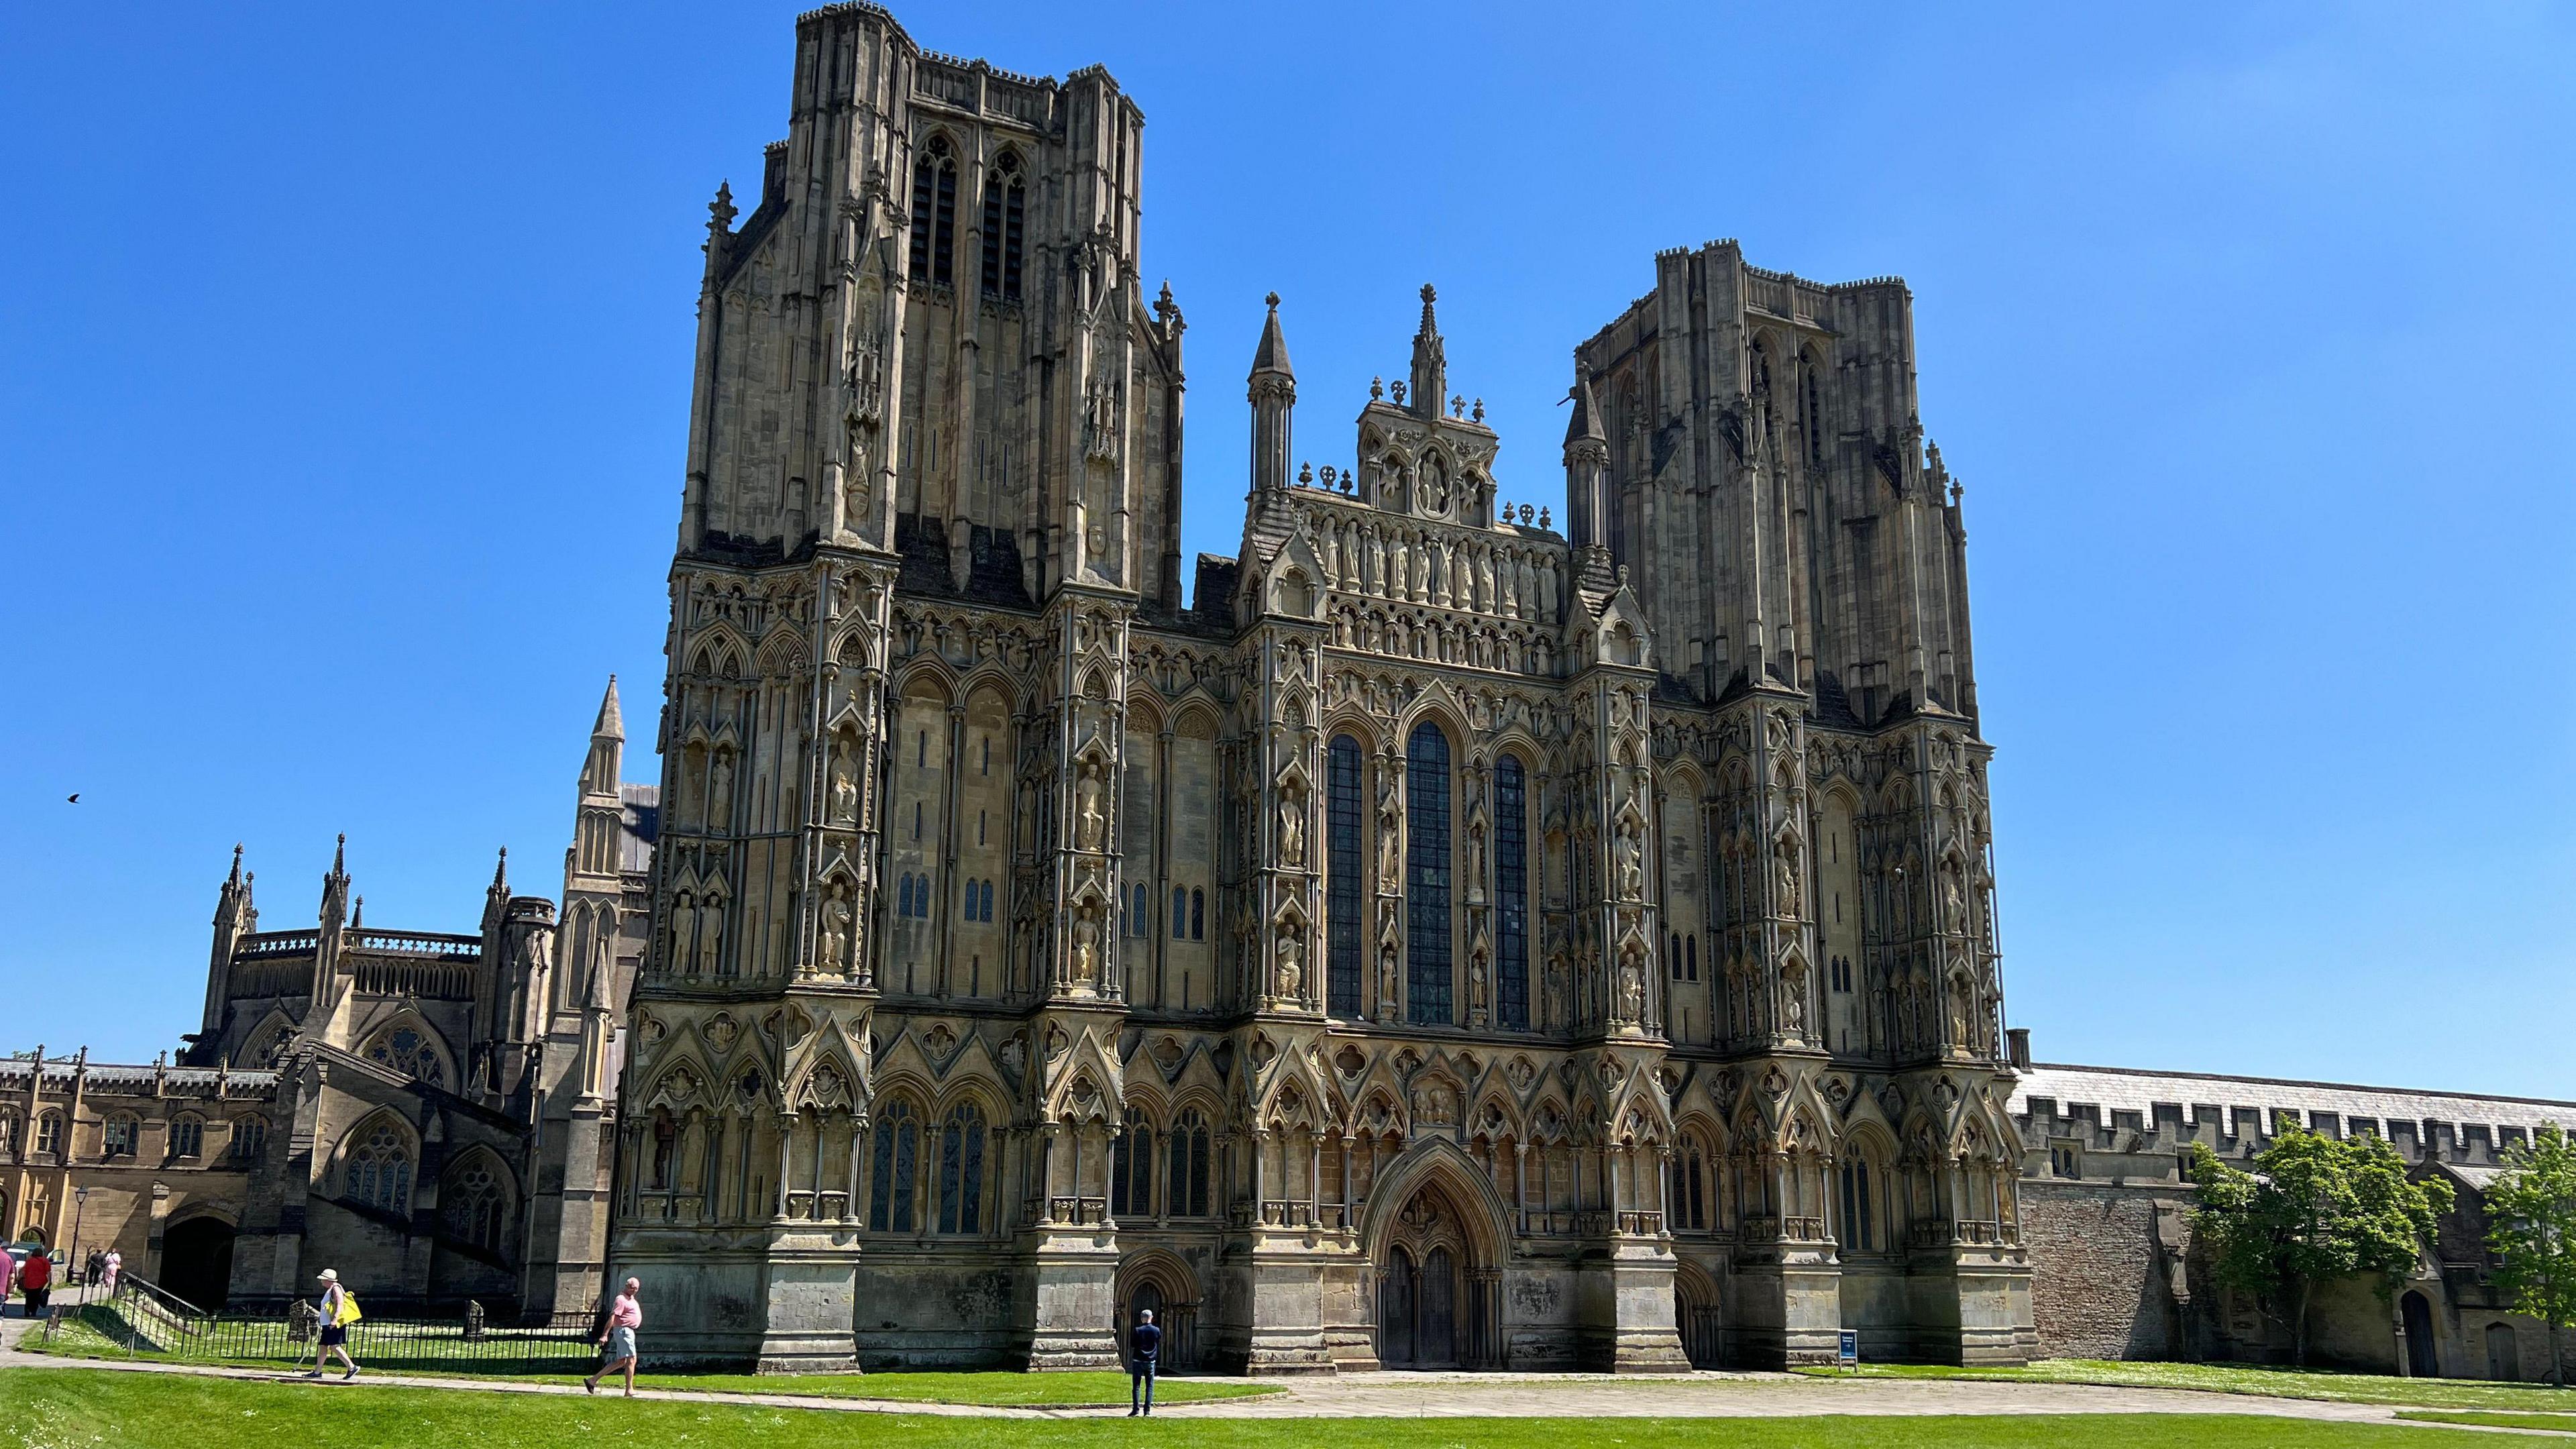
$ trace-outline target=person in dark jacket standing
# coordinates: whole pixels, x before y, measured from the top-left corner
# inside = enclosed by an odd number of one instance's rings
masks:
[[[1162,1332],[1153,1322],[1153,1311],[1139,1310],[1137,1323],[1130,1332],[1131,1417],[1151,1414],[1158,1355]]]

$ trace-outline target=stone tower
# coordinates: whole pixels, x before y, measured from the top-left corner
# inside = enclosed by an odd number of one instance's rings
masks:
[[[1682,931],[1711,939],[1709,970],[1671,981],[1675,1054],[1766,1058],[1788,1097],[1816,1090],[1855,1131],[1854,1093],[1877,1098],[1874,1145],[1930,1200],[1916,1203],[1902,1264],[1857,1251],[1858,1211],[1837,1242],[1813,1199],[1764,1218],[1776,1241],[1739,1241],[1732,1280],[1749,1288],[1737,1320],[1776,1314],[1777,1356],[1795,1360],[1822,1350],[1824,1322],[1860,1327],[1884,1351],[1948,1361],[2018,1357],[2029,1335],[2028,1264],[2013,1234],[2003,1104],[2008,1094],[1993,913],[1987,746],[1979,736],[1969,633],[1960,494],[1917,420],[1910,291],[1891,277],[1829,287],[1747,265],[1732,241],[1658,255],[1655,289],[1577,350],[1576,417],[1566,447],[1577,539],[1634,582],[1664,656],[1663,687],[1717,744],[1715,790],[1692,810],[1666,814],[1664,863]],[[1827,1301],[1905,1304],[1901,1312],[1822,1315]],[[1783,1135],[1770,1145],[1788,1164],[1805,1150]]]
[[[1070,1076],[1033,1075],[1011,1113],[1033,1135],[1037,1179],[1074,1173],[1082,1153],[1062,1132],[1101,1135],[1115,1116],[1114,1005],[1120,997],[1116,831],[1130,621],[1177,608],[1181,318],[1167,291],[1149,307],[1137,278],[1141,113],[1102,69],[1042,80],[927,54],[877,6],[841,3],[800,17],[789,137],[768,149],[757,209],[739,222],[728,190],[711,207],[683,517],[671,578],[670,672],[661,726],[666,810],[655,866],[657,933],[633,1018],[647,1045],[685,1033],[697,1073],[657,1077],[672,1135],[661,1160],[704,1193],[693,1213],[740,1228],[712,1252],[698,1233],[628,1232],[619,1257],[639,1266],[667,1251],[693,1264],[680,1314],[739,1329],[725,1346],[771,1365],[847,1365],[859,1248],[846,1214],[871,1091],[871,1013],[883,985],[966,1001],[1033,1000],[1027,1031]],[[1104,1309],[1110,1272],[1078,1191],[1040,1184],[1036,1196],[1068,1198],[1066,1232],[1032,1231],[1013,1262],[1027,1321],[1019,1353],[1037,1363],[1113,1362]],[[1028,626],[998,637],[943,633],[950,669],[889,698],[888,641],[897,588],[1031,612]],[[977,668],[1035,663],[1049,689],[1008,712],[972,691]],[[627,1147],[649,1161],[657,1150],[630,1112]]]

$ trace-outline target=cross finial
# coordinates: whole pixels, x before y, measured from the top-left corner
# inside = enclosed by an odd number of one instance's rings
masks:
[[[1265,301],[1268,308],[1274,311],[1278,308],[1281,298],[1275,290],[1266,294]]]

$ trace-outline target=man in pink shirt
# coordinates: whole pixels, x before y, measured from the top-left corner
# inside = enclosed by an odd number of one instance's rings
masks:
[[[640,1280],[630,1277],[625,1280],[623,1290],[612,1302],[605,1326],[598,1340],[603,1349],[602,1366],[584,1380],[585,1391],[595,1393],[599,1380],[610,1372],[622,1370],[626,1397],[633,1397],[638,1352],[636,1334],[642,1322],[639,1300]]]

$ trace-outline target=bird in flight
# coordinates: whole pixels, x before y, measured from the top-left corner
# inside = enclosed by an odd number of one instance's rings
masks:
[[[67,803],[72,803],[77,804],[80,798],[79,792],[74,792],[67,797]]]

